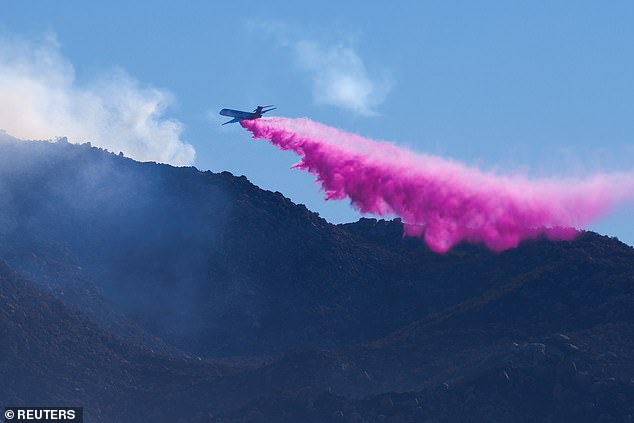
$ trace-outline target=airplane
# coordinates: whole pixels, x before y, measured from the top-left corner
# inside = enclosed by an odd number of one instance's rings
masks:
[[[263,109],[274,106],[272,104],[267,106],[259,106],[252,112],[248,112],[230,109],[224,109],[220,110],[219,114],[224,116],[233,117],[233,119],[222,124],[223,125],[239,122],[242,120],[252,120],[261,118],[264,114],[268,112],[276,109],[275,107],[265,110]]]

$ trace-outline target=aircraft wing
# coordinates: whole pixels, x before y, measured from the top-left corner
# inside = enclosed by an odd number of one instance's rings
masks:
[[[251,118],[253,114],[249,112],[240,111],[231,109],[223,109],[218,113],[221,115],[235,118],[239,120],[242,120]]]
[[[226,125],[227,124],[240,122],[243,119],[237,118],[235,118],[233,119],[222,124],[222,125]]]

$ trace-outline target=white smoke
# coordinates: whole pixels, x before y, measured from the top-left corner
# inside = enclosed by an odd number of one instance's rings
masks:
[[[281,48],[288,50],[295,65],[312,84],[313,100],[316,104],[334,106],[360,115],[371,116],[378,114],[377,109],[384,102],[394,85],[394,81],[388,69],[381,70],[368,67],[356,47],[357,36],[348,29],[342,30],[336,27],[312,27],[302,24],[285,21],[257,18],[252,18],[245,21],[246,28],[258,38],[270,38]]]
[[[313,41],[297,41],[294,46],[295,57],[300,67],[308,72],[313,82],[313,97],[316,103],[336,106],[363,115],[372,115],[377,114],[375,110],[385,99],[392,87],[392,81],[385,76],[372,78],[368,73],[364,63],[358,54],[352,47],[341,44],[325,46]]]
[[[90,142],[94,145],[143,161],[154,161],[179,165],[193,164],[195,153],[193,146],[181,140],[182,125],[178,120],[163,118],[163,113],[172,100],[170,93],[160,89],[141,86],[137,81],[122,70],[113,70],[104,73],[88,84],[81,84],[76,80],[74,66],[61,55],[59,46],[54,37],[47,37],[39,43],[16,38],[0,37],[0,127],[13,136],[23,139],[51,139],[65,135],[71,143]]]

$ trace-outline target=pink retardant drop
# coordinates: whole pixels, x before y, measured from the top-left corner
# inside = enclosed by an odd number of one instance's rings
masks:
[[[302,158],[294,167],[313,173],[325,192],[326,199],[350,199],[352,206],[364,213],[385,216],[397,216],[403,218],[405,235],[422,237],[432,250],[444,253],[461,241],[483,243],[492,250],[500,251],[517,246],[520,241],[544,234],[551,239],[570,240],[579,232],[574,228],[581,228],[608,211],[620,202],[634,198],[634,175],[630,173],[597,174],[583,179],[567,178],[530,179],[524,176],[506,176],[480,170],[445,158],[413,152],[384,141],[371,140],[306,119],[294,119],[278,117],[242,121],[241,125],[253,134],[253,138],[265,138],[281,149],[294,151]]]

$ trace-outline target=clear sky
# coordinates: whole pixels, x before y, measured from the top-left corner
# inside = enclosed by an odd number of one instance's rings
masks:
[[[84,114],[80,120],[61,115],[51,137],[61,134],[64,123],[79,136],[96,137],[105,131],[125,140],[130,126],[124,111],[159,104],[168,108],[135,129],[137,136],[131,142],[159,139],[154,146],[137,146],[132,155],[162,159],[164,150],[186,162],[194,155],[182,145],[195,148],[195,167],[244,175],[263,188],[281,192],[333,222],[353,221],[359,215],[345,202],[324,202],[311,176],[289,168],[297,160],[292,154],[280,152],[263,141],[253,141],[239,125],[220,126],[224,119],[216,114],[222,106],[250,110],[259,104],[276,104],[280,115],[312,119],[372,138],[389,140],[422,152],[440,155],[499,172],[522,172],[537,176],[583,175],[594,171],[634,169],[634,1],[479,1],[351,2],[322,0],[317,2],[266,1],[254,2],[137,2],[37,1],[3,2],[0,17],[0,60],[5,60],[4,84],[0,79],[0,96],[11,99],[10,105],[0,105],[0,114],[17,113],[11,105],[26,97],[43,98],[36,84],[23,84],[15,56],[43,45],[54,58],[29,60],[31,80],[63,86],[45,91],[52,110],[59,110],[55,98]],[[591,228],[634,244],[634,205],[622,207]],[[28,110],[40,131],[35,135],[47,135],[49,129],[36,110]],[[10,132],[19,116],[0,122]],[[50,59],[56,69],[46,73],[41,68]],[[19,53],[4,54],[18,42]],[[112,150],[129,144],[104,144]]]

